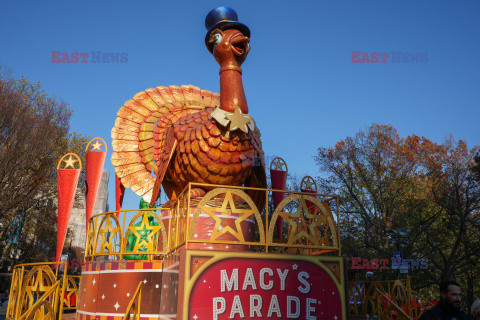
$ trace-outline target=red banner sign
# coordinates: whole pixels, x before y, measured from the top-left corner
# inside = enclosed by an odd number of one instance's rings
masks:
[[[60,258],[64,244],[65,239],[70,215],[73,205],[76,191],[81,170],[81,165],[80,160],[77,155],[69,153],[60,159],[57,169],[57,186],[58,196],[57,237],[57,241],[56,262],[60,261]],[[75,166],[76,162],[80,168],[76,169]],[[61,168],[62,165],[66,168]]]
[[[106,156],[106,145],[103,139],[99,138],[93,138],[88,144],[86,150],[86,167],[85,172],[86,194],[86,216],[87,234],[88,232],[88,224],[89,220],[92,216],[98,191],[103,171],[104,164]],[[105,151],[101,151],[102,147],[105,147]]]
[[[303,260],[238,258],[227,258],[213,263],[199,275],[192,287],[189,303],[189,313],[188,318],[197,320],[210,319],[218,320],[229,319],[342,319],[342,301],[340,285],[326,266],[322,267],[312,262]]]
[[[277,157],[272,160],[270,167],[270,173],[272,189],[284,190],[286,189],[286,185],[288,173],[288,169],[286,163],[282,158]],[[273,200],[275,209],[281,202],[285,197],[285,192],[272,192]],[[277,233],[277,238],[282,238],[282,230],[283,220],[279,218],[276,223]],[[282,170],[284,166],[286,170]]]

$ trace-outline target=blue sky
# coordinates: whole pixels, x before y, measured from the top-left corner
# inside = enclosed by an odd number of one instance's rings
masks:
[[[75,114],[71,124],[71,130],[105,139],[110,148],[105,168],[111,172],[109,208],[114,208],[114,189],[113,168],[110,163],[111,147],[110,131],[115,120],[117,110],[136,93],[154,86],[190,84],[217,92],[219,88],[218,66],[204,45],[205,30],[204,18],[211,9],[222,5],[231,6],[238,12],[239,20],[250,28],[252,49],[243,66],[243,79],[250,111],[261,131],[264,150],[268,157],[281,156],[286,160],[290,171],[300,176],[318,174],[313,157],[318,146],[332,146],[338,141],[374,123],[392,124],[403,137],[413,133],[440,142],[451,133],[457,139],[464,139],[471,146],[480,144],[479,126],[480,112],[480,1],[255,1],[49,1],[2,1],[0,5],[0,63],[10,68],[16,76],[24,76],[33,81],[39,81],[44,89],[69,103]],[[127,53],[128,63],[51,63],[52,51],[77,52]],[[388,63],[352,63],[352,51],[389,53]],[[410,54],[426,53],[428,61],[424,63],[394,63],[391,56],[394,51]],[[129,191],[124,204],[125,209],[136,208],[139,198]]]

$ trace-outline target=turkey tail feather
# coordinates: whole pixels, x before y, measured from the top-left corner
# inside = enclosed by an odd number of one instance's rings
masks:
[[[117,118],[111,132],[113,151],[111,161],[119,178],[124,186],[131,188],[133,192],[143,197],[145,201],[150,202],[155,197],[152,197],[155,184],[158,180],[159,188],[165,174],[168,163],[175,150],[176,142],[167,132],[171,125],[183,115],[207,108],[217,107],[220,103],[219,94],[190,85],[172,86],[166,87],[162,86],[147,89],[134,95],[133,99],[126,101],[117,114]],[[156,179],[151,175],[152,171],[161,175]],[[165,152],[169,153],[167,158]]]

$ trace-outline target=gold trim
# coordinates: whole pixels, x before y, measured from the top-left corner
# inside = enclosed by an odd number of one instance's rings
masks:
[[[123,320],[140,320],[141,310],[141,297],[143,281],[140,281],[134,294],[127,307]],[[131,315],[133,309],[133,318]],[[135,300],[137,301],[135,305]]]
[[[86,260],[90,261],[96,257],[111,256],[115,259],[122,259],[125,254],[146,255],[151,259],[161,260],[189,243],[200,243],[251,246],[250,250],[260,252],[270,252],[290,254],[308,254],[317,255],[333,252],[340,256],[340,230],[335,221],[339,220],[338,196],[312,193],[247,187],[190,183],[167,208],[154,208],[138,210],[124,210],[93,215],[90,220],[86,244]],[[129,232],[138,232],[143,226],[152,231],[148,241],[136,244],[133,252],[125,252]],[[213,227],[210,233],[205,236],[195,237],[195,231],[201,214],[203,219],[211,219]],[[269,210],[269,198],[272,192],[285,192],[287,196],[274,210],[272,215]],[[266,206],[258,209],[247,193],[251,190],[263,192]],[[275,224],[278,219],[286,220],[284,231],[286,238],[279,234],[274,239]],[[192,188],[210,190],[204,197],[190,198]],[[159,226],[147,226],[145,212],[150,212]],[[132,212],[136,213],[132,221],[126,222],[126,215]],[[143,223],[140,227],[132,226],[140,216]],[[244,225],[248,221],[251,229],[248,233]],[[147,249],[145,252],[138,251],[144,244]],[[232,224],[225,225],[226,219],[232,219]],[[336,216],[330,209],[336,210]],[[124,215],[119,219],[115,216]],[[106,237],[110,231],[110,238]]]
[[[317,248],[326,249],[338,249],[340,245],[338,241],[335,224],[325,206],[316,198],[310,195],[300,194],[292,194],[280,202],[273,214],[269,226],[269,231],[267,241],[274,246],[285,246],[287,247],[296,245],[297,248],[309,248],[313,249]],[[276,223],[279,218],[283,219],[287,223],[288,233],[286,243],[282,243],[280,239],[273,239]],[[291,212],[287,211],[287,206],[297,201],[296,212]],[[314,208],[307,208],[307,201],[314,204]],[[331,236],[328,238],[327,227],[331,230]],[[322,236],[319,227],[325,227]],[[316,208],[319,214],[314,213]],[[331,245],[325,245],[325,243],[331,243]]]
[[[6,318],[10,320],[31,319],[61,319],[64,307],[63,302],[63,298],[67,281],[67,262],[45,262],[43,263],[30,263],[17,265],[14,269]],[[63,274],[57,271],[61,265],[64,269]],[[52,266],[58,269],[53,273]]]
[[[121,247],[123,240],[119,221],[116,215],[112,213],[104,215],[102,219],[97,230],[95,240],[95,253],[104,253],[103,250],[107,248],[107,253],[114,253],[115,251],[113,245]],[[97,249],[99,235],[102,239],[99,250]],[[111,223],[112,219],[115,223],[116,227],[113,229]],[[102,228],[106,221],[106,228],[102,229]]]
[[[192,222],[188,234],[188,241],[195,242],[202,240],[206,240],[211,243],[218,242],[218,238],[227,233],[235,237],[236,241],[227,241],[233,243],[239,242],[243,244],[247,243],[240,224],[246,219],[253,215],[254,215],[258,228],[260,239],[259,243],[265,243],[265,236],[262,219],[259,212],[251,198],[244,191],[225,188],[217,188],[207,193],[199,203],[193,215]],[[194,239],[194,234],[199,215],[203,213],[207,214],[210,217],[215,220],[215,226],[209,239]],[[230,226],[222,227],[222,215],[231,216],[232,213],[238,213],[239,215],[235,222],[236,230],[233,230]],[[221,207],[209,205],[217,197],[221,198],[222,195],[225,195]],[[244,209],[237,208],[238,203],[242,200],[248,205],[249,209],[242,208]],[[233,196],[237,196],[239,199],[234,202]],[[237,205],[234,203],[237,201]]]
[[[270,165],[270,170],[275,170],[288,172],[288,167],[285,160],[283,158],[279,157],[275,157],[271,162]],[[283,170],[283,166],[285,166],[285,170]],[[272,167],[275,166],[275,168]]]
[[[65,165],[63,169],[76,169],[81,170],[82,168],[82,164],[80,159],[78,155],[74,153],[67,153],[60,159],[57,165],[57,170],[61,169],[61,165],[63,164]],[[78,162],[79,168],[75,168],[75,164],[77,164]],[[70,158],[66,159],[67,155]]]
[[[107,152],[108,150],[107,145],[103,139],[98,137],[95,138],[93,138],[89,141],[85,150],[85,152],[89,152],[89,151],[93,152],[93,151],[97,150],[102,153],[101,148],[104,147],[105,147],[105,151],[102,152]],[[89,150],[90,146],[93,149]]]

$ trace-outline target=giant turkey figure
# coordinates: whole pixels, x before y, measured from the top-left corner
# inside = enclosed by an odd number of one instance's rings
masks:
[[[263,153],[260,138],[260,133],[250,115],[242,83],[242,71],[240,67],[249,52],[250,29],[239,21],[236,13],[232,8],[221,7],[211,11],[206,17],[205,24],[208,30],[205,40],[206,45],[220,66],[220,95],[192,86],[176,86],[151,88],[137,94],[118,111],[115,125],[111,132],[113,149],[112,161],[117,175],[125,187],[130,188],[153,206],[160,194],[160,186],[164,189],[169,199],[176,199],[189,182],[266,188],[266,179]],[[252,197],[261,212],[264,202],[264,194],[251,192]],[[206,190],[199,188],[191,190],[191,197],[203,196]],[[151,175],[152,169],[155,176]]]

